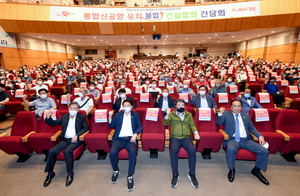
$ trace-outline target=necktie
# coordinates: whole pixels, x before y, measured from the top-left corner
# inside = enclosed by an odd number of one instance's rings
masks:
[[[234,115],[236,116],[235,123],[235,141],[238,142],[240,141],[240,134],[239,125],[239,121],[238,116],[240,115],[236,114]]]

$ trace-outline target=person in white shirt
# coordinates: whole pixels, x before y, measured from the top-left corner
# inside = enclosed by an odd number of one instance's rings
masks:
[[[141,86],[144,88],[145,92],[148,92],[149,87],[151,87],[150,80],[150,78],[146,78],[145,83]]]
[[[127,95],[128,94],[132,94],[132,93],[131,89],[126,87],[126,82],[125,81],[121,81],[120,84],[120,88],[116,90],[116,94],[117,96],[120,89],[125,89]]]
[[[45,90],[49,91],[48,86],[44,84],[43,83],[44,79],[43,81],[43,78],[38,78],[36,81],[36,86],[32,87],[29,86],[27,82],[26,84],[26,88],[30,91],[34,90],[36,91],[36,95],[30,97],[30,101],[32,101],[36,99],[38,97],[39,93],[38,93],[40,89],[47,89]]]
[[[94,108],[94,106],[93,99],[87,96],[88,92],[88,89],[85,87],[81,87],[79,90],[79,97],[75,98],[74,101],[75,103],[76,101],[79,105],[80,110],[82,110],[86,111],[86,116],[87,114],[90,119]],[[70,94],[68,94],[67,97],[67,103],[70,104]]]
[[[152,80],[152,84],[151,85],[148,89],[148,93],[156,92],[160,94],[161,94],[161,89],[157,87],[157,81],[156,80]]]
[[[129,157],[129,163],[127,179],[127,189],[130,193],[134,188],[133,173],[134,175],[135,170],[137,150],[137,135],[142,132],[142,126],[139,115],[135,112],[131,111],[133,107],[131,100],[125,100],[122,104],[124,111],[120,112],[115,115],[113,119],[112,118],[114,111],[110,111],[108,120],[110,128],[114,128],[115,132],[113,137],[111,149],[109,157],[113,172],[111,179],[112,184],[116,184],[118,181],[119,173],[120,173],[118,165],[119,158],[118,157],[119,152],[123,149],[127,150]]]
[[[45,111],[46,117],[45,122],[51,126],[62,125],[62,134],[58,137],[60,137],[60,142],[50,149],[47,158],[47,163],[45,168],[45,172],[49,172],[44,182],[44,187],[50,185],[52,179],[55,175],[54,171],[54,167],[56,160],[57,154],[63,150],[64,150],[65,162],[66,162],[67,170],[66,186],[70,186],[73,181],[74,176],[73,167],[74,163],[73,158],[73,151],[84,143],[79,140],[79,136],[85,133],[89,129],[87,121],[85,116],[79,113],[78,114],[79,109],[79,105],[76,101],[69,104],[69,113],[64,115],[59,120],[53,120],[51,116],[52,112],[51,110]]]

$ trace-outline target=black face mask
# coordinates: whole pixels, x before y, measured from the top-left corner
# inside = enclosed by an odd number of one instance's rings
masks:
[[[181,113],[185,111],[185,108],[177,108],[177,112]]]
[[[273,80],[271,81],[269,82],[271,83],[275,83],[275,81]]]

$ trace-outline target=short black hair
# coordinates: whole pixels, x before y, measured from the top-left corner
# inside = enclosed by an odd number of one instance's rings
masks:
[[[175,106],[176,106],[178,102],[184,103],[185,106],[186,104],[186,103],[184,99],[177,99],[175,102]]]
[[[197,88],[199,89],[203,87],[207,90],[206,91],[208,90],[207,86],[203,85],[201,85]]]
[[[276,77],[272,76],[274,77],[270,77],[269,80],[270,82],[273,78],[276,82]]]
[[[41,91],[45,91],[47,94],[49,91],[47,89],[43,88],[38,90],[38,94],[40,94]]]
[[[124,89],[119,89],[118,94],[121,93],[126,93],[126,90]]]
[[[90,85],[92,85],[96,86],[97,85],[93,82],[91,82]]]
[[[231,101],[231,107],[233,103],[233,102],[237,101],[240,102],[240,103],[242,107],[242,101],[237,99],[235,99]]]
[[[1,83],[0,82],[0,87],[5,88],[5,85]]]
[[[74,101],[70,103],[69,106],[70,107],[72,105],[77,105],[78,108],[80,108],[80,106],[78,102]]]
[[[122,105],[127,102],[130,103],[131,107],[133,105],[131,100],[129,99],[125,99],[122,104]]]

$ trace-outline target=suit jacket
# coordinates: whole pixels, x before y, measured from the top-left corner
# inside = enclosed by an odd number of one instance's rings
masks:
[[[161,96],[160,97],[157,101],[154,102],[154,107],[162,108],[163,104],[163,98],[165,97]],[[169,108],[173,108],[175,107],[175,103],[173,98],[169,96],[167,97],[168,101],[168,104]]]
[[[248,113],[251,108],[263,108],[257,101],[254,97],[250,97],[250,98],[251,101],[249,106],[249,102],[248,104],[247,99],[244,97],[243,96],[240,100],[242,103],[242,112],[244,113]]]
[[[60,118],[54,121],[51,117],[49,118],[45,118],[45,122],[51,126],[63,125],[62,126],[62,133],[60,136],[61,139],[63,139],[65,135],[67,128],[70,116],[69,114],[65,114]],[[75,124],[75,128],[76,134],[78,137],[87,131],[88,131],[88,124],[85,116],[79,113],[77,113],[76,118]]]
[[[195,104],[196,109],[197,108],[200,108],[201,106],[201,97],[200,97],[201,95],[199,94],[195,96],[190,100],[190,104]],[[206,98],[209,108],[212,108],[217,109],[217,106],[212,96],[207,94],[206,93]]]
[[[113,110],[115,110],[115,112],[119,112],[119,111],[121,107],[122,99],[120,98],[118,98],[115,102],[112,107]],[[126,96],[126,99],[131,100],[131,101],[133,105],[133,110],[134,108],[135,110],[136,106],[135,102],[133,98],[129,97]]]
[[[228,135],[230,140],[235,132],[235,119],[232,111],[225,111],[222,116],[217,115],[217,120],[216,124],[219,125],[219,126],[224,124],[225,126],[225,131]],[[254,127],[250,119],[249,115],[242,112],[240,113],[242,118],[242,119],[247,135],[247,139],[252,140],[252,138],[249,133],[248,130],[258,138],[261,136],[262,136],[258,130]],[[227,143],[226,139],[224,142],[224,147],[226,147]]]
[[[118,137],[120,133],[122,127],[123,121],[124,111],[120,112],[118,112],[114,117],[109,125],[109,128],[115,128],[115,131],[112,142],[113,141],[115,141]],[[133,134],[140,134],[142,131],[142,126],[139,115],[135,112],[131,111],[131,122]]]

